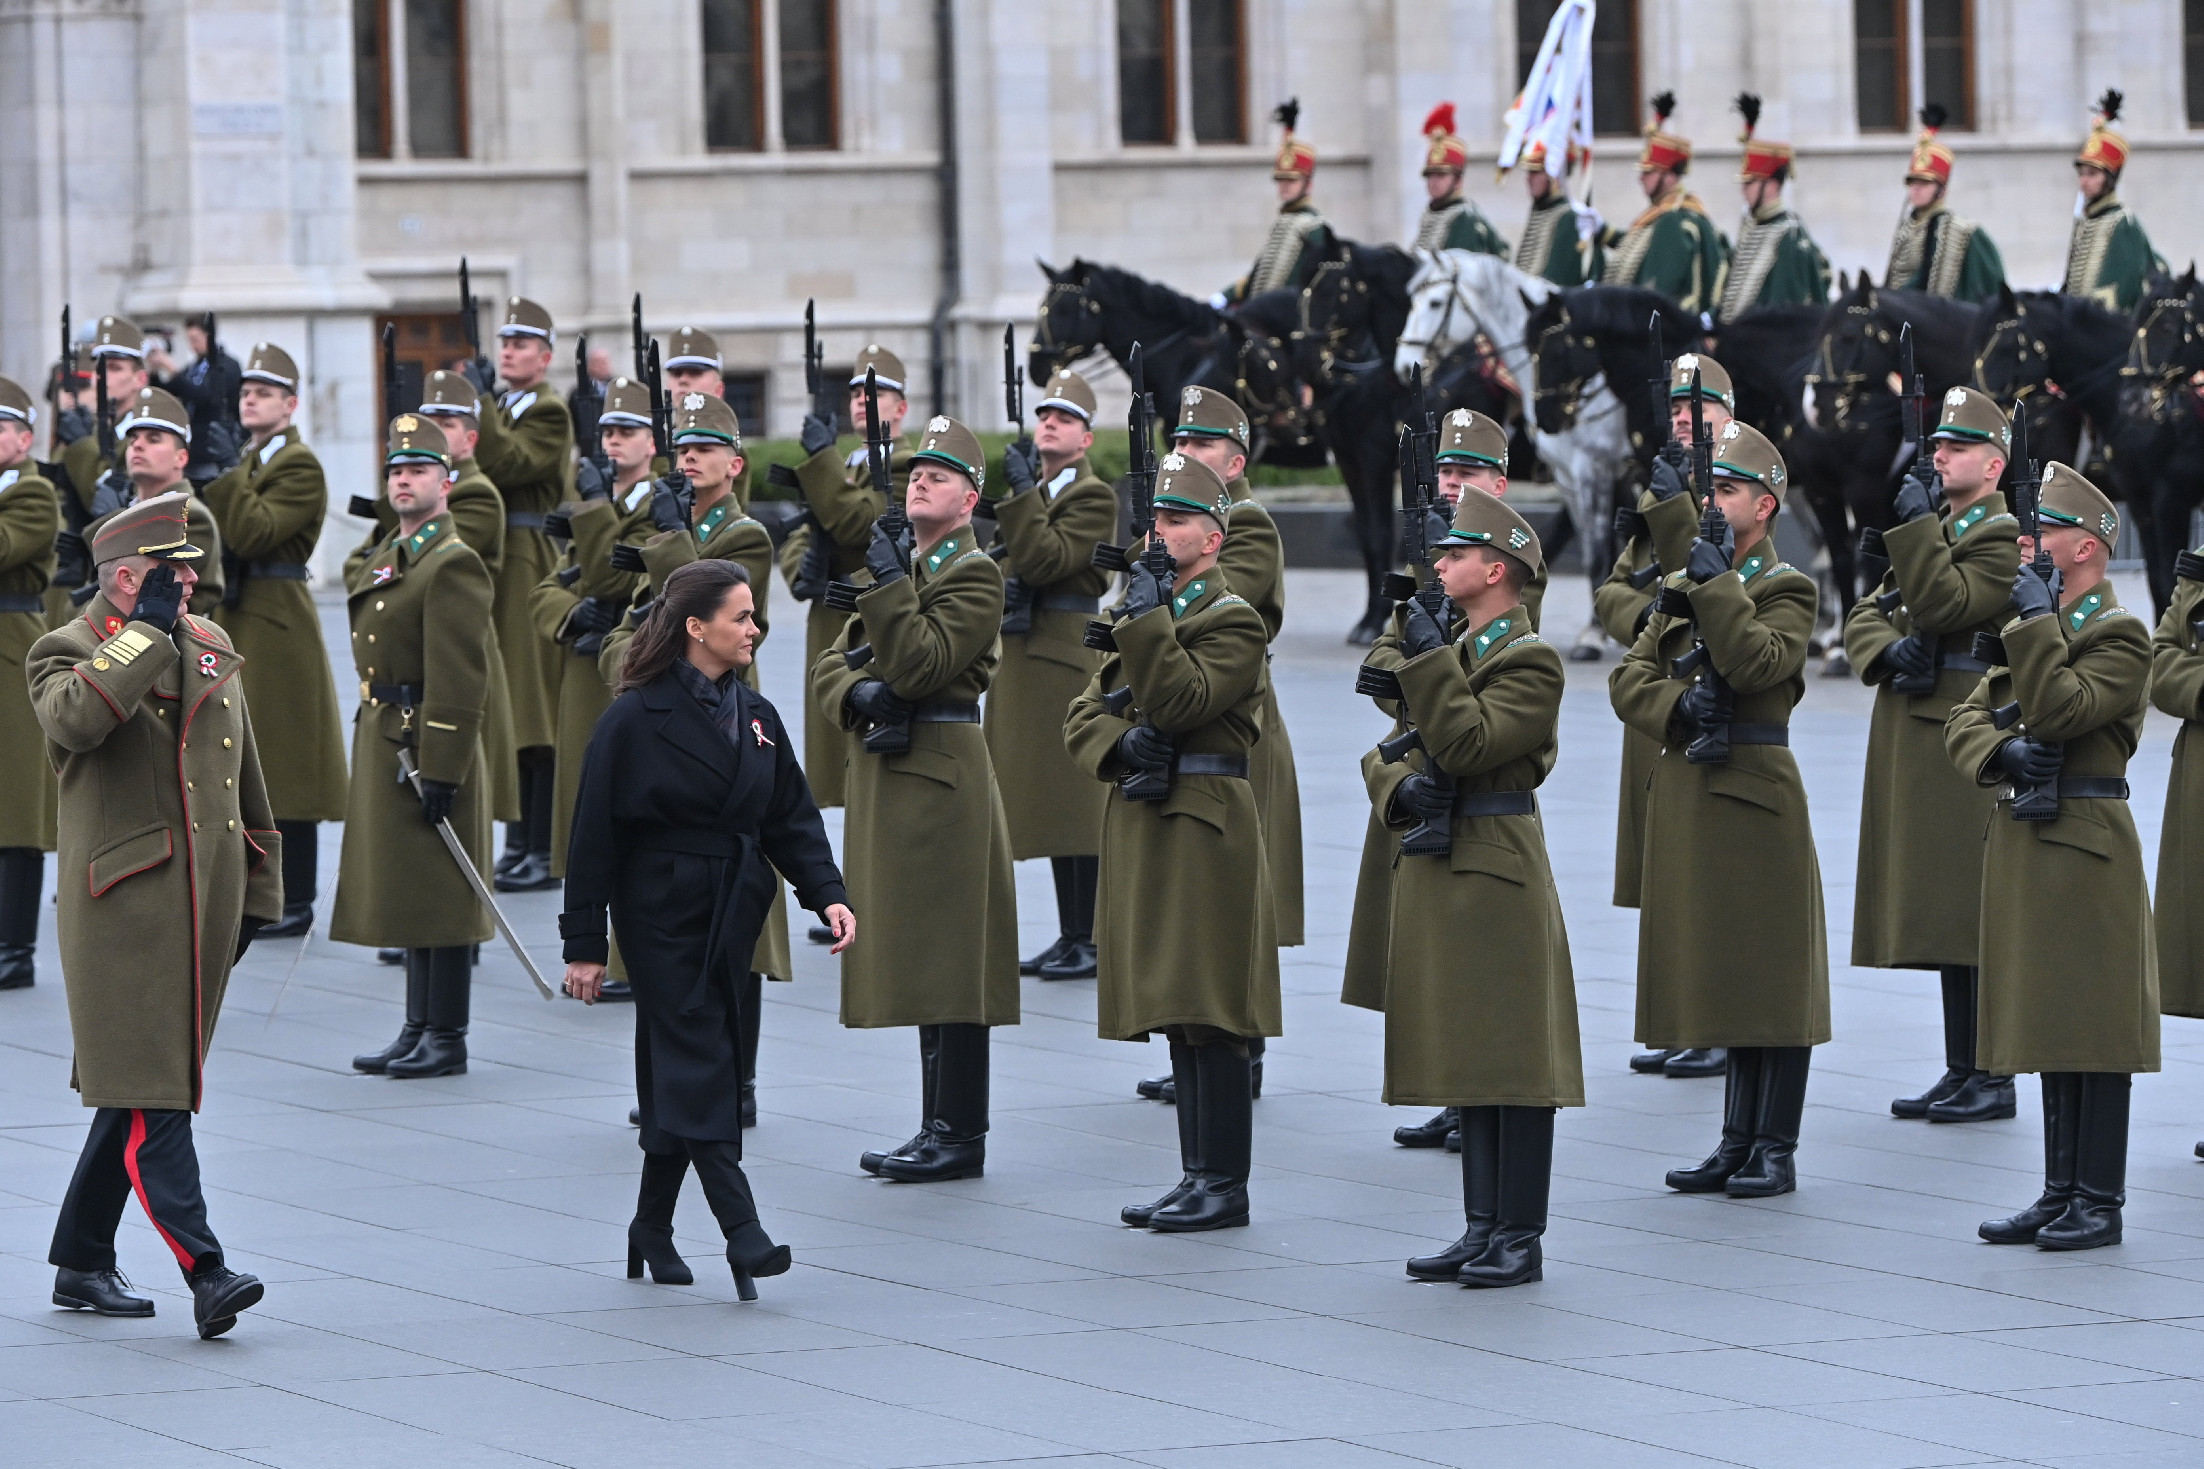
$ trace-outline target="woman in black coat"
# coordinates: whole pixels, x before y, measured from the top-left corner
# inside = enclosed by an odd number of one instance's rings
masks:
[[[672,1245],[672,1220],[682,1182],[692,1162],[721,1229],[740,1299],[755,1300],[753,1278],[786,1272],[791,1255],[766,1236],[740,1163],[742,1018],[739,989],[781,876],[835,934],[837,954],[854,940],[856,926],[822,821],[775,708],[740,681],[759,639],[749,578],[740,563],[712,560],[683,565],[669,577],[628,647],[614,701],[597,723],[586,753],[573,821],[561,925],[570,994],[594,1004],[608,960],[607,909],[625,960],[636,1004],[636,1066],[644,1160],[637,1215],[629,1229],[629,1277],[638,1277],[646,1260],[659,1283],[690,1284],[693,1276]]]

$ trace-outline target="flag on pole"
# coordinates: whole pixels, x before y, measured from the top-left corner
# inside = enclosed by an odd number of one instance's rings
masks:
[[[1504,115],[1506,130],[1497,159],[1500,171],[1510,170],[1533,145],[1543,145],[1544,168],[1558,178],[1565,174],[1572,155],[1588,159],[1593,135],[1591,46],[1597,0],[1563,0],[1551,19],[1516,104]]]

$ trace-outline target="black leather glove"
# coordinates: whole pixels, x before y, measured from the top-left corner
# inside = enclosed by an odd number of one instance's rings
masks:
[[[429,824],[434,825],[449,819],[458,788],[457,784],[423,777],[420,782],[419,796],[424,818]]]
[[[835,419],[829,414],[822,413],[815,408],[803,418],[800,430],[800,443],[807,456],[832,448],[837,440]]]
[[[676,471],[653,481],[649,507],[652,524],[660,531],[679,531],[688,529],[694,501],[694,488],[685,475]]]
[[[609,632],[618,625],[623,609],[610,599],[591,596],[582,598],[574,607],[568,618],[569,631],[576,635],[599,634]]]
[[[1656,600],[1650,599],[1641,606],[1634,621],[1632,640],[1643,633],[1657,609]]]
[[[164,560],[147,574],[141,586],[132,615],[133,620],[144,622],[166,635],[172,634],[186,596],[173,565]]]
[[[1420,598],[1411,601],[1406,605],[1401,636],[1401,649],[1406,658],[1411,659],[1446,646],[1445,630],[1424,606]]]
[[[609,553],[609,563],[614,570],[632,573],[642,573],[648,570],[641,548],[632,544],[623,542],[614,544]]]
[[[1735,543],[1734,531],[1725,518],[1716,517],[1716,535],[1711,541],[1702,535],[1694,540],[1685,569],[1688,578],[1696,584],[1702,585],[1731,570]]]
[[[2051,571],[2049,582],[2037,574],[2032,565],[2024,560],[2015,573],[2011,601],[2019,616],[2023,620],[2056,612],[2060,577],[2055,568]]]
[[[909,573],[898,537],[876,521],[865,554],[865,565],[874,578],[875,585],[884,585],[903,578]]]
[[[348,501],[348,513],[354,517],[371,521],[376,519],[378,501],[373,497],[358,495],[351,495]]]
[[[235,466],[241,459],[249,437],[241,424],[228,419],[217,419],[204,427],[195,446],[203,451],[205,459],[225,471]]]
[[[562,509],[545,512],[542,530],[545,535],[559,539],[570,540],[572,535],[572,520],[571,513]]]
[[[1022,437],[1009,445],[1005,452],[1003,483],[1007,485],[1009,493],[1020,493],[1034,488],[1039,483],[1040,461],[1038,450],[1031,437]]]
[[[242,959],[264,925],[263,920],[247,916],[241,918],[233,965]]]
[[[1998,767],[2017,783],[2036,785],[2055,779],[2063,765],[2064,752],[2061,746],[2023,736],[2006,741],[1998,750],[1996,760]]]
[[[1893,512],[1900,523],[1906,523],[1935,514],[1940,497],[1940,482],[1925,462],[1917,462],[1913,470],[1905,476],[1893,500]]]
[[[1149,725],[1134,725],[1120,738],[1116,750],[1117,761],[1130,769],[1153,771],[1167,769],[1172,762],[1174,751],[1169,737]]]
[[[1148,564],[1148,558],[1144,556],[1135,561],[1128,578],[1127,594],[1118,614],[1122,620],[1128,620],[1164,605],[1172,596],[1175,573],[1168,570],[1160,575]]]
[[[90,576],[88,546],[79,532],[64,527],[56,533],[55,542],[57,565],[51,584],[56,586],[71,587],[83,584]]]
[[[1617,507],[1612,526],[1612,536],[1615,548],[1618,553],[1631,541],[1648,534],[1648,526],[1644,515],[1632,506]]]
[[[1650,487],[1657,501],[1666,501],[1684,493],[1686,489],[1685,466],[1680,461],[1682,456],[1680,451],[1673,457],[1665,450],[1654,459],[1650,476]]]
[[[576,491],[579,498],[585,501],[610,499],[611,482],[605,471],[595,460],[585,457],[578,462],[576,470]]]
[[[131,505],[135,498],[134,487],[118,465],[101,475],[96,484],[90,515],[95,520],[103,518]]]
[[[1408,775],[1395,790],[1394,804],[1399,812],[1422,821],[1439,821],[1451,817],[1454,793],[1432,775],[1421,771]]]
[[[854,686],[847,697],[850,709],[873,724],[895,724],[908,720],[914,705],[895,694],[888,684],[878,679],[866,679]]]
[[[1934,652],[1919,635],[1907,635],[1890,644],[1881,655],[1882,660],[1893,674],[1916,677],[1933,676],[1937,660]]]
[[[1692,682],[1675,706],[1674,717],[1686,729],[1695,733],[1705,730],[1719,712],[1719,696],[1710,683],[1704,680]]]
[[[494,406],[495,371],[487,358],[475,357],[461,367],[461,374],[485,400],[494,400],[490,406]]]
[[[62,412],[55,420],[55,437],[65,447],[94,432],[95,427],[93,410],[80,406]]]

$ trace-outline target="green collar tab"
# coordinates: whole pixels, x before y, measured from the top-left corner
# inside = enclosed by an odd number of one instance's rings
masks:
[[[709,540],[729,514],[733,507],[733,500],[731,496],[727,500],[716,506],[699,522],[694,527],[695,536],[700,544]]]
[[[1178,592],[1173,598],[1171,604],[1175,620],[1183,617],[1195,602],[1199,600],[1207,590],[1206,579],[1197,579]]]
[[[1742,580],[1748,583],[1773,566],[1773,559],[1765,553],[1757,553],[1745,559],[1737,569]]]
[[[2079,600],[2067,614],[2070,625],[2073,630],[2078,631],[2086,624],[2088,620],[2103,608],[2105,603],[2101,592],[2091,591]]]
[[[1474,637],[1473,644],[1475,655],[1480,658],[1495,645],[1505,640],[1512,629],[1512,619],[1503,617],[1494,621]]]
[[[961,536],[953,535],[940,543],[926,558],[926,569],[929,574],[938,573],[943,566],[955,558],[960,549]]]
[[[1951,524],[1952,533],[1955,539],[1973,528],[1988,517],[1990,506],[1987,500],[1972,507],[1955,518]]]
[[[441,521],[431,520],[422,526],[420,530],[404,540],[403,544],[410,557],[417,557],[425,546],[437,536],[441,529]]]

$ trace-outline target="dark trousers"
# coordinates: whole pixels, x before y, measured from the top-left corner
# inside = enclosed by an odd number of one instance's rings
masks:
[[[208,1224],[188,1111],[104,1108],[96,1110],[80,1159],[62,1204],[48,1260],[57,1267],[90,1272],[116,1268],[114,1239],[126,1201],[133,1192],[188,1279],[197,1265],[221,1262],[221,1249]]]
[[[312,906],[319,892],[317,821],[278,820],[275,825],[283,840],[282,873],[284,888],[284,906],[287,911]]]

